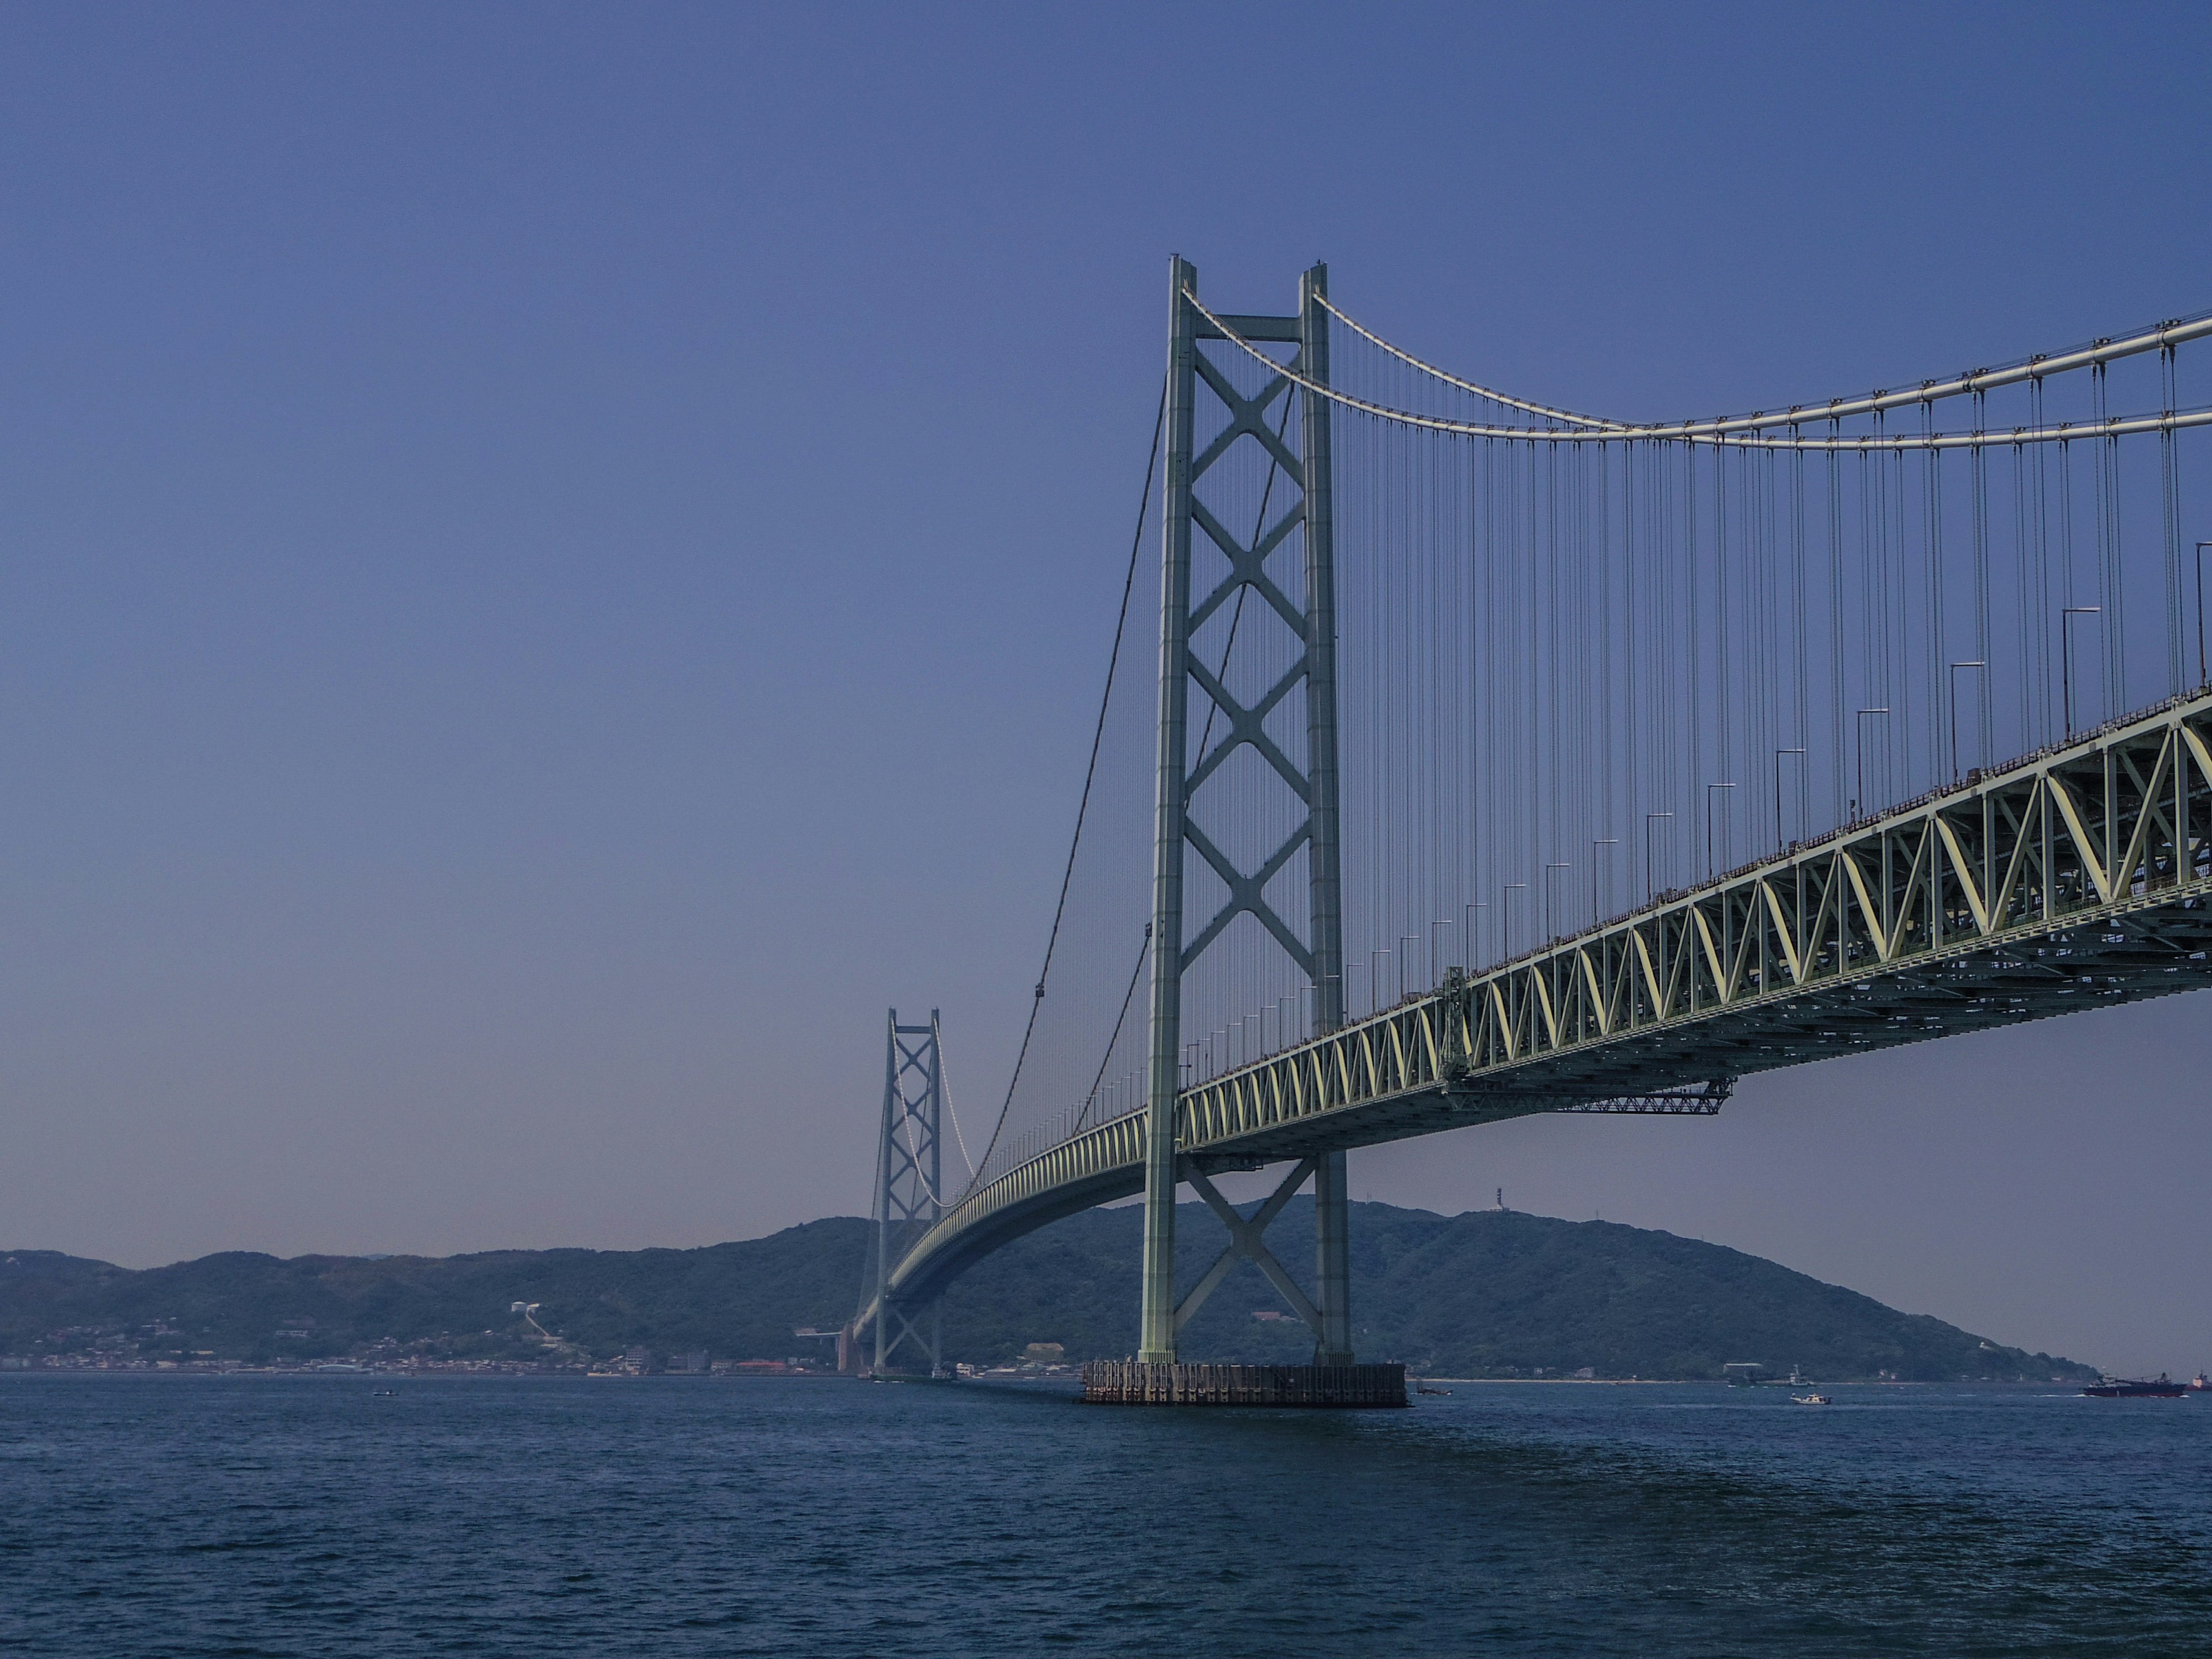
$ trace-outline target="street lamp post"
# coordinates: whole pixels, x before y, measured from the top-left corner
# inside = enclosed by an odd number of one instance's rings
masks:
[[[1950,719],[1950,732],[1954,777],[1955,782],[1960,775],[1959,759],[1957,673],[1963,669],[1982,671],[1985,677],[1988,665],[1985,661],[1976,659],[1949,664]],[[1982,696],[1985,702],[1987,696],[1987,680],[1984,678]]]
[[[1591,868],[1591,926],[1596,927],[1601,918],[1599,904],[1598,883],[1598,848],[1601,847],[1619,845],[1619,837],[1593,838],[1592,844],[1593,854]]]
[[[1778,847],[1787,844],[1783,830],[1782,792],[1782,760],[1784,756],[1795,755],[1800,757],[1801,835],[1803,828],[1802,797],[1806,747],[1777,748],[1774,753],[1774,791]]]
[[[1647,812],[1644,816],[1647,861],[1647,899],[1656,891],[1652,843],[1652,825],[1656,820],[1664,819],[1670,820],[1675,816],[1672,811]]]
[[[2197,580],[2197,610],[2199,626],[2199,684],[2212,683],[2212,673],[2208,673],[2207,664],[2204,578],[2204,554],[2212,543],[2202,541],[2196,544],[2196,557]]]
[[[2075,726],[2071,693],[2071,621],[2075,617],[2100,615],[2101,606],[2068,606],[2062,610],[2062,684],[2066,735],[2069,738],[2073,735]]]
[[[1715,858],[1712,807],[1714,792],[1721,790],[1732,790],[1737,787],[1734,782],[1707,783],[1705,796],[1705,822],[1709,878],[1718,873]]]
[[[1887,707],[1863,709],[1857,711],[1856,725],[1856,795],[1852,804],[1851,817],[1855,822],[1863,813],[1866,797],[1863,774],[1865,741],[1863,726],[1864,719],[1872,716],[1887,717],[1891,712]]]

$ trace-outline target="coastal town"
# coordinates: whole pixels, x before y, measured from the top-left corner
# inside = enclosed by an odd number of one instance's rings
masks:
[[[665,1352],[641,1346],[598,1357],[550,1333],[541,1333],[538,1355],[465,1351],[477,1345],[513,1346],[508,1334],[489,1330],[470,1335],[446,1334],[405,1342],[390,1337],[336,1353],[264,1352],[241,1357],[185,1346],[186,1334],[167,1319],[132,1326],[119,1323],[58,1328],[41,1334],[29,1352],[0,1355],[0,1372],[177,1373],[188,1375],[563,1376],[599,1378],[677,1377],[715,1378],[836,1376],[834,1356],[797,1354],[776,1358],[722,1358],[702,1350]],[[1061,1344],[1034,1343],[1018,1363],[991,1366],[961,1364],[947,1369],[961,1378],[1005,1380],[1074,1376],[1079,1368],[1065,1362]],[[302,1316],[272,1333],[275,1342],[307,1350],[318,1346],[316,1321]]]

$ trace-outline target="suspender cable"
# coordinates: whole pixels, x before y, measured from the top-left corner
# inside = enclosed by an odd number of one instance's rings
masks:
[[[1054,917],[1020,1047],[1002,1105],[982,1159],[975,1164],[975,1180],[981,1179],[1004,1129],[1036,1029],[1063,920],[1093,787],[1147,518],[1150,495],[1156,471],[1167,405],[1167,387],[1164,379],[1133,544],[1082,793]]]

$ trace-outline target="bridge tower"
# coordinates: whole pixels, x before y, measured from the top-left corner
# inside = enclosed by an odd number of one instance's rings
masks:
[[[885,1079],[873,1217],[872,1283],[861,1305],[875,1305],[872,1371],[880,1376],[890,1370],[902,1348],[910,1346],[932,1376],[940,1370],[941,1298],[932,1298],[925,1308],[905,1308],[882,1297],[891,1269],[944,1212],[940,1127],[944,1117],[939,1012],[933,1008],[927,1024],[902,1025],[894,1008],[888,1016]]]
[[[1198,308],[1196,268],[1178,257],[1172,261],[1158,704],[1158,771],[1140,1362],[1175,1362],[1177,1331],[1239,1255],[1253,1258],[1316,1332],[1316,1364],[1351,1364],[1346,1153],[1333,1151],[1301,1162],[1251,1222],[1237,1216],[1198,1167],[1177,1157],[1176,1110],[1182,1084],[1182,979],[1238,915],[1249,915],[1305,975],[1315,1034],[1335,1031],[1343,1019],[1330,403],[1279,373],[1249,398],[1198,349],[1200,340],[1224,337]],[[1234,750],[1250,747],[1304,808],[1281,843],[1244,869],[1194,821],[1193,806],[1210,782],[1219,787]],[[1261,625],[1291,629],[1304,647],[1291,668],[1248,708],[1226,666],[1203,662],[1192,651],[1193,631],[1231,602]],[[1304,380],[1327,386],[1330,371],[1325,264],[1303,273],[1297,315],[1222,317],[1246,339],[1295,347],[1287,366]],[[1175,1274],[1175,1192],[1186,1179],[1231,1228],[1232,1244],[1181,1304]],[[1316,1207],[1316,1298],[1310,1303],[1264,1249],[1259,1232],[1310,1173]],[[1267,462],[1268,487],[1249,544],[1205,506],[1195,488],[1206,471],[1247,448],[1248,439]],[[1228,894],[1217,910],[1185,929],[1186,861],[1194,855],[1211,868]],[[1298,928],[1267,897],[1268,884],[1302,848],[1307,860],[1305,927]],[[1296,690],[1304,703],[1304,754],[1295,757],[1266,729],[1269,714]],[[1193,604],[1193,530],[1225,557],[1230,572]],[[1303,554],[1302,606],[1291,603],[1269,561],[1297,530]],[[1200,453],[1193,453],[1200,399],[1209,399],[1226,421]],[[1224,731],[1204,755],[1190,753],[1194,687],[1205,732]],[[1296,450],[1285,442],[1291,410],[1275,405],[1295,394],[1300,401]]]

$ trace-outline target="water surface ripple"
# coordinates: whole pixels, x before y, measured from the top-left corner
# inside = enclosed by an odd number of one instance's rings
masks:
[[[654,1655],[1075,1653],[1632,1656],[2212,1653],[2212,1400],[2100,1403],[2050,1389],[1845,1389],[1828,1409],[1792,1407],[1784,1391],[1689,1386],[1465,1385],[1406,1413],[1173,1412],[1087,1407],[1053,1391],[821,1381],[562,1381],[27,1376],[0,1379],[0,1647],[52,1656],[538,1654],[562,1647]]]

